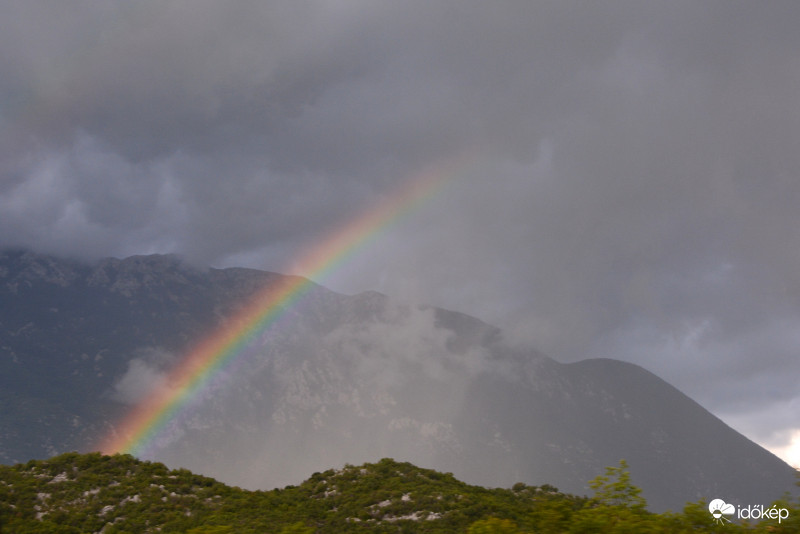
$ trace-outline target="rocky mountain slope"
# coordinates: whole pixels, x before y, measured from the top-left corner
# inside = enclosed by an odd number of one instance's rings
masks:
[[[553,485],[574,494],[587,494],[587,482],[624,457],[653,509],[680,509],[685,502],[719,497],[734,503],[766,503],[793,488],[794,472],[788,465],[730,428],[673,387],[640,367],[612,360],[589,360],[564,366],[539,353],[504,347],[501,331],[465,314],[400,303],[373,292],[345,297],[317,285],[214,380],[189,411],[170,423],[146,458],[185,468],[248,488],[272,488],[296,482],[314,471],[389,457],[453,473],[468,483],[508,487],[516,482]],[[124,414],[162,381],[166,372],[190,346],[221,325],[260,288],[283,275],[245,269],[197,270],[168,255],[103,260],[91,266],[19,250],[0,253],[0,459],[5,463],[48,457],[65,450],[93,451],[105,434],[113,432]]]

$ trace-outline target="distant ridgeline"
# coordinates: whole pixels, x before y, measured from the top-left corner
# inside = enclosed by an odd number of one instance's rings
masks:
[[[784,512],[780,522],[771,518],[752,525],[734,521],[720,527],[705,502],[687,504],[682,513],[649,513],[638,488],[631,484],[625,461],[589,483],[595,494],[590,498],[562,493],[552,486],[529,486],[519,482],[510,489],[490,489],[461,482],[451,475],[388,459],[314,474],[302,484],[269,491],[246,491],[182,469],[170,470],[161,463],[141,461],[129,455],[112,455],[67,453],[47,460],[0,467],[0,532],[26,533],[149,532],[218,533],[344,533],[349,532],[484,533],[571,532],[695,532],[699,531],[800,532],[800,500],[783,500],[774,505]]]

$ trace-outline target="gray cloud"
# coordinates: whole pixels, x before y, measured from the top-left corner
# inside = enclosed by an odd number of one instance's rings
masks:
[[[342,291],[374,290],[472,313],[563,361],[595,356],[618,357],[646,365],[730,421],[789,405],[799,399],[797,346],[800,228],[800,118],[798,114],[798,6],[792,2],[618,2],[601,4],[562,2],[408,2],[386,5],[367,1],[299,2],[134,2],[9,3],[0,9],[0,209],[0,243],[83,257],[176,251],[200,263],[286,270],[297,253],[385,196],[429,164],[469,149],[477,153],[472,164],[434,199],[391,228],[322,283]],[[766,440],[800,424],[788,416],[764,427],[748,426],[749,436]]]

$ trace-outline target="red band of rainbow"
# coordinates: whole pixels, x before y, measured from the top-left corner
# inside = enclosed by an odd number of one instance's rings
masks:
[[[171,371],[166,381],[167,387],[161,388],[132,409],[117,428],[107,436],[100,447],[101,451],[108,454],[120,452],[141,455],[163,430],[167,424],[178,416],[187,404],[201,392],[215,375],[243,353],[243,349],[261,332],[270,326],[314,285],[310,278],[321,280],[388,227],[435,195],[452,178],[460,173],[476,158],[467,154],[438,164],[417,175],[396,192],[381,203],[354,219],[307,252],[295,264],[300,272],[308,273],[307,278],[297,276],[285,277],[261,290],[248,305],[223,327],[214,332],[189,351]]]

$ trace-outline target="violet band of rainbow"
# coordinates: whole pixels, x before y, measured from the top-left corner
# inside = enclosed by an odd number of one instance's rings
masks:
[[[307,278],[297,276],[283,277],[259,291],[244,309],[220,328],[203,339],[184,355],[170,372],[165,382],[167,386],[159,389],[131,409],[121,422],[102,442],[100,449],[105,454],[119,453],[142,454],[172,420],[208,385],[212,378],[243,353],[245,348],[262,332],[268,328],[314,286],[313,280],[321,280],[397,222],[432,198],[452,179],[468,168],[475,159],[474,155],[467,153],[434,165],[406,182],[401,188],[378,204],[333,232],[316,246],[311,248],[293,264],[296,270],[307,274]]]

